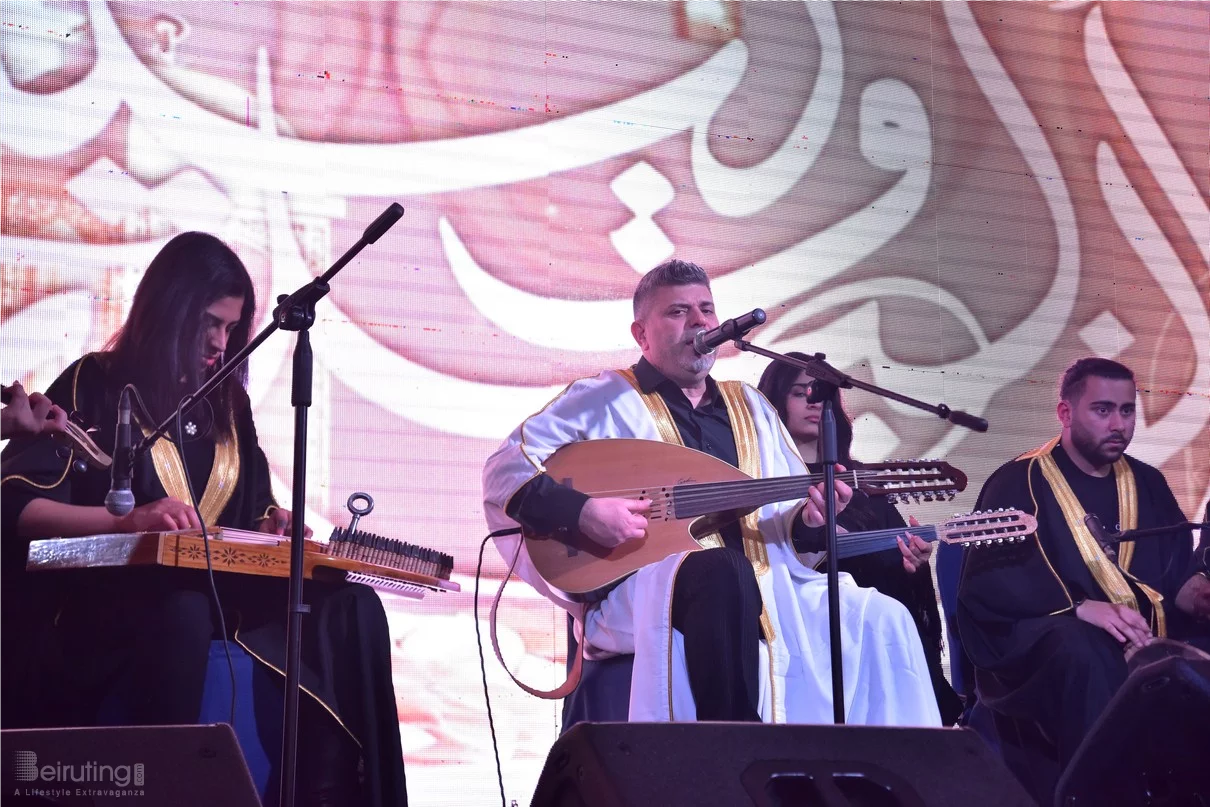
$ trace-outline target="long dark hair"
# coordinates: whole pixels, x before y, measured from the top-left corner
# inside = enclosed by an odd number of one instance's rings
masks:
[[[113,380],[119,385],[134,383],[156,424],[174,412],[181,398],[199,387],[208,373],[201,366],[206,332],[204,313],[214,302],[229,297],[243,297],[241,317],[228,339],[226,354],[236,353],[247,344],[256,303],[253,283],[245,266],[233,250],[215,236],[199,232],[185,232],[171,239],[151,262],[137,288],[127,321],[110,342],[107,358]],[[207,398],[214,412],[214,428],[217,435],[229,434],[232,410],[246,402],[247,364],[243,365]]]
[[[774,360],[766,367],[759,381],[758,388],[776,409],[784,425],[787,420],[786,405],[790,391],[802,371],[797,367]],[[850,453],[853,436],[852,419],[845,409],[838,390],[834,390],[832,398],[833,410],[836,422],[838,460],[848,467],[852,467],[853,461]],[[800,360],[807,360],[811,357],[799,352],[787,352],[786,356]]]

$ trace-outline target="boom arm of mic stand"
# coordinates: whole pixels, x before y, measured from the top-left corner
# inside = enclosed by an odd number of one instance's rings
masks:
[[[988,431],[988,423],[986,419],[965,412],[952,410],[944,403],[935,405],[859,380],[840,371],[826,362],[822,354],[817,354],[814,358],[803,361],[767,350],[742,339],[737,339],[734,343],[738,349],[750,352],[800,368],[815,378],[840,388],[857,388],[934,414],[956,425],[980,432]]]
[[[294,320],[299,316],[296,312],[310,308],[330,291],[328,282],[366,246],[374,243],[403,216],[405,210],[399,203],[393,203],[365,229],[361,238],[346,251],[323,275],[309,282],[291,294],[280,298],[271,321],[246,346],[225,362],[214,375],[184,401],[180,411],[185,414],[215,389],[233,372],[278,328],[296,329],[305,325]],[[132,454],[136,458],[149,449],[154,442],[164,435],[177,417],[174,412],[139,443]]]
[[[1094,514],[1087,514],[1085,518],[1085,524],[1096,538],[1104,543],[1118,543],[1131,541],[1141,538],[1157,537],[1187,530],[1203,530],[1210,529],[1210,522],[1182,522],[1170,525],[1158,527],[1123,531],[1116,533],[1105,533],[1099,521]]]

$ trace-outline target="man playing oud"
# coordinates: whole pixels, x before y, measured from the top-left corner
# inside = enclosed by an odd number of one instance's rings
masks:
[[[709,720],[822,723],[833,721],[826,576],[800,563],[791,538],[824,525],[824,486],[815,485],[806,499],[769,504],[719,530],[709,549],[673,554],[625,578],[591,607],[577,603],[541,579],[519,538],[501,538],[497,545],[507,563],[516,557],[519,574],[543,595],[572,614],[589,655],[635,654],[628,715],[632,721]],[[718,325],[707,274],[696,264],[670,259],[644,276],[635,293],[632,333],[643,354],[635,366],[575,381],[541,411],[524,421],[489,459],[484,470],[485,513],[493,531],[520,525],[537,534],[580,535],[608,549],[645,537],[652,502],[638,498],[591,497],[550,477],[544,464],[560,447],[584,440],[631,438],[680,444],[721,459],[753,477],[782,477],[807,473],[771,405],[752,387],[710,378],[714,355],[699,355],[693,344],[695,335]],[[940,719],[918,633],[908,612],[898,602],[841,576],[840,594],[845,708],[848,723],[937,726]],[[839,511],[848,503],[852,489],[837,480],[834,493]]]

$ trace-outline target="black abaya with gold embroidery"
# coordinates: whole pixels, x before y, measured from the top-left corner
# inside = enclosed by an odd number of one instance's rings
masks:
[[[211,640],[219,635],[217,613],[205,571],[154,567],[102,569],[30,574],[23,571],[28,542],[17,538],[16,523],[24,507],[37,497],[84,506],[101,506],[110,483],[107,471],[72,472],[50,441],[14,442],[6,450],[2,495],[6,725],[142,725],[194,723],[198,720]],[[406,804],[403,764],[391,674],[390,643],[385,613],[376,594],[364,585],[306,582],[303,594],[312,610],[304,619],[298,794],[328,787],[358,791],[348,803],[386,805]],[[184,453],[193,489],[208,525],[252,530],[273,504],[267,465],[245,395],[235,408],[233,436],[216,440],[205,413],[186,418]],[[215,572],[215,582],[229,634],[284,683],[288,580]],[[107,376],[104,354],[90,354],[69,367],[47,391],[48,396],[99,429],[95,441],[106,450],[113,445],[119,386]],[[165,439],[136,462],[132,487],[138,506],[181,491],[185,483],[175,446]],[[317,781],[334,776],[344,782]]]
[[[1015,508],[1038,516],[1038,532],[1023,543],[967,550],[959,591],[958,623],[964,648],[974,666],[980,699],[995,711],[1036,722],[1056,745],[1061,764],[1066,763],[1127,675],[1123,646],[1106,631],[1075,617],[1075,606],[1083,600],[1112,600],[1086,562],[1038,459],[1028,456],[998,468],[983,487],[977,505],[978,509]],[[1193,540],[1188,530],[1138,541],[1115,562],[1141,613],[1161,636],[1160,625],[1171,625],[1173,601],[1189,567]],[[1060,445],[1043,448],[1053,457],[1057,470],[1067,480],[1082,512],[1098,514],[1108,533],[1121,529],[1118,487],[1113,473],[1103,478],[1090,476],[1078,468]],[[1128,456],[1124,458],[1134,476],[1137,495],[1137,529],[1165,526],[1186,520],[1170,488],[1159,470]],[[1159,615],[1143,586],[1162,596]]]

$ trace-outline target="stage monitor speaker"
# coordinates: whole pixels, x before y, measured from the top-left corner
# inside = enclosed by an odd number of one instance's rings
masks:
[[[1103,805],[1145,805],[1149,807],[1207,807],[1210,803],[1210,661],[1181,658],[1168,658],[1134,670],[1114,696],[1079,748],[1057,786],[1055,804],[1061,807],[1099,807]]]
[[[260,807],[260,801],[233,732],[227,724],[210,725],[6,730],[0,732],[0,753],[4,759],[0,800],[5,805],[60,805],[64,807],[100,807],[104,805],[137,805],[145,807]]]
[[[649,807],[653,805],[716,805],[726,807],[1034,807],[1034,802],[979,737],[969,730],[818,725],[772,725],[741,723],[580,723],[558,739],[550,751],[533,798],[532,807]]]

